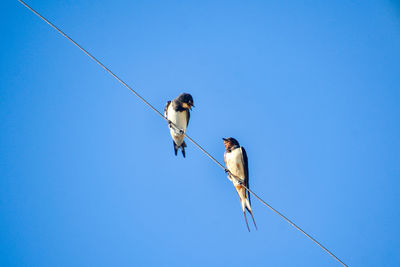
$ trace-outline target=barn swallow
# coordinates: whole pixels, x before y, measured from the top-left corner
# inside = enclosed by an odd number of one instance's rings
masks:
[[[244,148],[240,146],[237,140],[231,137],[227,138],[223,138],[225,147],[224,159],[226,167],[227,167],[226,171],[228,174],[228,178],[233,184],[238,194],[241,204],[242,209],[248,230],[251,231],[248,224],[245,209],[251,214],[256,230],[258,225],[256,225],[251,207],[250,194],[245,187],[249,188],[249,181],[248,160],[246,152]]]
[[[181,148],[182,153],[185,158],[185,150],[186,144],[184,140],[186,129],[189,123],[190,117],[190,111],[192,107],[194,107],[192,95],[186,93],[182,93],[176,99],[167,102],[164,112],[164,115],[167,119],[169,124],[170,132],[173,141],[175,156],[179,148]]]

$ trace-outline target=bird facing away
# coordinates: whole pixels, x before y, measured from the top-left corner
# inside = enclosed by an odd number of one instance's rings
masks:
[[[248,230],[251,231],[248,224],[245,209],[251,214],[256,230],[257,226],[253,214],[251,207],[250,194],[245,187],[249,188],[249,183],[248,160],[247,155],[244,147],[241,147],[236,139],[231,137],[227,138],[223,138],[225,147],[224,160],[227,168],[228,178],[233,184],[238,194],[246,223]]]
[[[187,93],[181,93],[176,99],[167,102],[164,112],[164,115],[167,119],[169,123],[170,133],[173,140],[174,150],[176,156],[179,148],[181,148],[182,153],[185,158],[185,150],[186,144],[184,140],[186,129],[189,123],[190,117],[190,111],[193,106],[194,108],[193,100],[192,96]]]

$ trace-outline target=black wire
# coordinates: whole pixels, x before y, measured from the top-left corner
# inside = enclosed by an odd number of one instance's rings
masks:
[[[329,254],[340,263],[344,266],[348,266],[346,264],[341,261],[338,257],[331,252],[315,239],[303,230],[289,219],[282,214],[267,203],[256,194],[244,185],[242,184],[243,187],[247,189],[246,190],[254,196],[261,202],[266,206],[268,207],[277,214],[285,220],[294,227],[305,235]]]
[[[17,0],[22,4],[31,11],[38,16],[47,23],[75,45],[104,69],[116,79],[131,91],[148,106],[154,111],[163,119],[171,124],[177,129],[181,131],[175,124],[170,121],[160,112],[133,89],[115,74],[97,59],[81,46],[56,26],[41,15],[22,0]],[[290,224],[309,238],[315,243],[323,249],[341,264],[346,267],[348,266],[344,263],[337,257],[320,243],[308,234],[303,230],[282,214],[276,210],[257,195],[244,185],[242,185],[245,189],[252,194],[260,201],[285,220]],[[225,167],[210,154],[200,145],[194,140],[184,132],[183,133],[187,138],[211,159],[225,171],[228,172]],[[233,176],[230,172],[229,174]]]

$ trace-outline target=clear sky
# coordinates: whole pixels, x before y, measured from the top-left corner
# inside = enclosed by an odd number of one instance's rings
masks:
[[[30,4],[101,60],[162,112],[166,102],[182,92],[192,93],[195,104],[187,132],[223,163],[224,148],[221,137],[233,136],[246,148],[249,159],[251,188],[268,202],[320,241],[350,266],[400,266],[400,60],[400,4],[395,1],[99,1],[29,0]],[[307,238],[254,198],[252,204],[259,231],[247,232],[236,192],[223,171],[188,141],[186,159],[174,156],[172,143],[166,123],[78,49],[16,1],[1,1],[0,98],[0,266],[341,266]]]

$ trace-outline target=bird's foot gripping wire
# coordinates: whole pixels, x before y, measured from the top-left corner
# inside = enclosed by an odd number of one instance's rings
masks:
[[[231,173],[230,172],[226,167],[225,170],[226,175],[227,173],[227,178],[232,182],[233,182]]]
[[[176,134],[183,135],[185,134],[185,131],[184,130],[179,128],[170,120],[168,120],[168,124],[169,128],[173,128]]]
[[[228,175],[228,179],[233,182],[234,179],[239,185],[243,185],[243,181],[238,177],[234,175],[226,168],[224,170],[227,175]]]
[[[233,178],[238,184],[239,185],[243,185],[243,180],[236,176],[231,173],[230,174]]]
[[[181,135],[179,136],[185,135],[185,131],[181,129],[180,129],[173,125],[173,128],[176,135]]]

